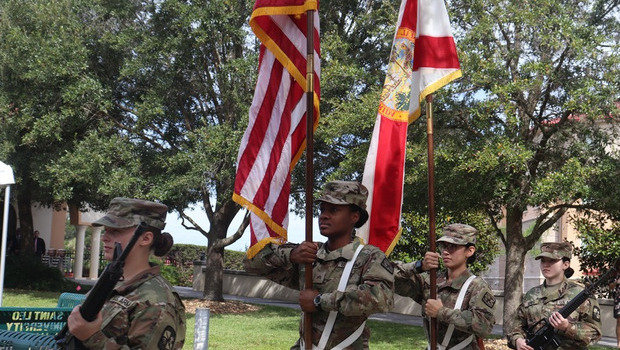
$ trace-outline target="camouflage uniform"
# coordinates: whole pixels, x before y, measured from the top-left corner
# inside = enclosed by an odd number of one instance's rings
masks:
[[[558,311],[584,289],[582,285],[564,278],[560,284],[552,287],[547,286],[546,283],[531,289],[524,296],[516,314],[515,329],[508,333],[508,340],[511,344],[515,344],[517,339],[526,337],[526,331],[541,319],[548,319],[554,311]],[[577,350],[586,349],[601,338],[600,308],[596,299],[590,298],[581,305],[567,317],[571,325],[567,331],[556,330],[556,333],[561,341],[559,350]],[[569,243],[542,243],[541,248],[542,252],[536,258],[546,257],[554,259],[570,258],[572,247]],[[541,323],[532,332],[536,331],[545,324]]]
[[[459,294],[464,283],[473,274],[467,269],[462,275],[448,283],[448,271],[438,271],[437,276],[437,297],[443,304],[437,315],[438,326],[437,333],[437,342],[441,344],[450,324],[454,325],[454,330],[447,347],[449,349],[465,340],[472,334],[481,337],[485,337],[490,333],[495,322],[494,311],[496,300],[488,284],[480,277],[475,277],[469,286],[459,310],[454,309]],[[414,263],[406,263],[395,262],[395,293],[412,299],[422,305],[422,313],[424,317],[424,326],[428,337],[430,323],[424,312],[426,302],[430,297],[430,274],[417,272]],[[446,242],[460,245],[475,244],[477,231],[471,226],[460,224],[452,224],[443,229],[444,235],[436,242]],[[475,336],[471,343],[462,349],[471,350],[480,350]]]
[[[103,321],[101,329],[82,343],[89,349],[159,349],[164,350],[182,349],[185,338],[185,308],[179,296],[172,287],[160,274],[160,266],[153,265],[129,280],[117,282],[110,299],[106,301],[101,310]],[[93,226],[104,226],[114,228],[124,228],[133,227],[145,222],[157,235],[165,226],[167,207],[162,204],[143,200],[117,197],[113,199],[105,216],[93,222]]]
[[[352,259],[356,249],[363,243],[355,236],[350,243],[334,251],[328,251],[326,244],[320,243],[312,273],[313,279],[313,288],[321,293],[320,302],[320,310],[313,313],[313,344],[318,344],[330,312],[337,311],[337,317],[325,349],[331,349],[348,337],[373,313],[387,312],[393,307],[393,268],[383,252],[375,246],[365,244],[355,261],[345,291],[341,292],[337,290],[346,263]],[[304,288],[304,274],[305,264],[295,264],[290,262],[291,251],[299,245],[289,243],[281,245],[269,243],[253,257],[244,259],[244,266],[247,271],[258,274],[287,287],[298,290]],[[318,202],[323,201],[339,205],[353,204],[362,209],[361,219],[354,226],[359,227],[368,217],[365,208],[366,189],[358,184],[350,182],[332,182],[327,184]],[[368,349],[369,330],[366,326],[361,336],[352,344],[344,349]],[[300,324],[300,338],[291,349],[299,349],[304,330],[302,317]]]
[[[393,270],[383,252],[371,245],[364,246],[354,264],[345,293],[338,292],[337,288],[346,262],[350,260],[361,241],[356,236],[351,243],[337,250],[328,252],[325,245],[321,243],[313,269],[313,288],[321,293],[321,311],[313,312],[313,343],[317,344],[321,336],[330,311],[339,311],[329,340],[325,348],[330,349],[352,334],[372,313],[387,312],[393,307]],[[292,244],[279,245],[269,244],[252,259],[245,259],[244,264],[246,271],[256,273],[287,287],[298,290],[304,287],[304,265],[290,263],[290,253],[298,245]],[[361,337],[347,349],[368,349],[368,339],[371,333],[366,326]],[[300,337],[303,338],[303,324],[300,323]],[[291,349],[300,349],[299,340]]]
[[[173,288],[160,274],[160,266],[154,266],[130,280],[119,282],[112,294],[111,299],[106,302],[101,311],[103,319],[102,329],[86,340],[83,344],[89,349],[159,349],[174,350],[183,348],[186,327],[185,322],[185,308],[178,294],[174,292]]]

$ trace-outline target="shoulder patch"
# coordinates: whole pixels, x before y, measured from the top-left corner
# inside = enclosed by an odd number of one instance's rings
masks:
[[[176,337],[176,332],[171,326],[167,326],[164,330],[158,342],[158,349],[161,350],[173,350],[174,348]]]
[[[134,305],[135,302],[122,296],[117,295],[109,300],[123,307],[124,308],[128,308]]]
[[[487,305],[489,308],[493,308],[496,301],[495,297],[490,293],[486,291],[482,299],[482,300],[486,306]]]
[[[394,270],[394,268],[390,261],[386,258],[384,258],[381,264],[381,266],[391,274],[393,274]]]
[[[600,316],[600,308],[598,306],[594,306],[592,312],[592,317],[594,321],[600,322],[601,317]]]

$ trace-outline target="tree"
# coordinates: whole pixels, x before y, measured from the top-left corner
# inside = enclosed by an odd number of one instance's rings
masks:
[[[247,22],[251,8],[251,1],[157,2],[124,1],[120,2],[67,0],[58,2],[41,0],[30,2],[10,1],[2,4],[3,33],[10,33],[2,39],[2,108],[4,141],[2,153],[17,170],[20,217],[28,217],[26,210],[33,200],[49,203],[64,201],[81,206],[87,204],[96,209],[104,209],[111,198],[119,195],[161,200],[182,217],[186,228],[199,231],[208,238],[205,298],[222,301],[222,256],[225,246],[240,238],[248,221],[242,223],[235,235],[226,238],[229,224],[240,209],[231,199],[236,155],[254,85],[257,58],[255,41],[248,40]],[[201,227],[183,210],[199,202],[209,218],[209,228]]]
[[[23,251],[32,251],[32,226],[31,203],[38,202],[48,206],[55,203],[51,188],[42,183],[51,176],[46,168],[50,160],[56,159],[77,142],[96,121],[96,113],[107,105],[97,81],[88,68],[88,52],[82,40],[94,29],[78,18],[64,15],[71,12],[72,4],[86,11],[86,2],[46,1],[27,2],[8,0],[0,3],[0,30],[3,34],[0,45],[0,157],[14,168],[16,180],[14,194],[18,208]]]
[[[21,174],[31,175],[32,157],[17,148],[24,144],[32,124],[52,129],[54,140],[63,147],[50,148],[49,132],[36,134],[42,142],[40,149],[28,148],[28,154],[40,156],[31,182],[20,181],[20,191],[47,203],[63,200],[75,205],[101,209],[115,196],[132,196],[161,200],[182,217],[186,228],[199,231],[208,238],[205,298],[222,300],[222,250],[241,236],[247,224],[246,219],[232,237],[225,236],[231,221],[240,209],[231,199],[238,143],[247,123],[246,117],[255,82],[258,43],[247,27],[252,1],[199,1],[190,3],[176,0],[153,2],[125,1],[120,2],[67,0],[56,2],[57,11],[45,11],[51,1],[40,0],[26,3],[6,2],[4,24],[16,34],[2,42],[7,51],[3,61],[3,118],[14,122],[1,128],[9,141],[3,145],[3,155],[20,161]],[[395,17],[394,4],[381,2],[329,1],[322,4],[321,16],[325,16],[324,80],[333,83],[324,85],[324,111],[331,112],[340,100],[354,100],[357,95],[372,90],[386,55],[374,52],[389,49],[384,32],[394,20],[385,21],[385,17]],[[198,202],[209,218],[209,228],[201,227],[183,210]],[[23,107],[36,102],[35,94],[52,96],[40,103],[57,114],[44,113],[38,110],[26,114]],[[26,41],[32,48],[47,48],[46,41],[55,43],[58,51],[35,50],[37,59],[30,61],[20,49]],[[13,78],[28,77],[19,90],[9,90],[8,82]],[[75,128],[66,128],[55,114],[73,116]],[[39,70],[50,66],[66,74],[57,79]],[[333,154],[331,143],[322,149]],[[29,203],[33,198],[25,198],[19,202]]]
[[[591,282],[597,279],[611,267],[613,266],[620,255],[620,244],[617,239],[620,233],[620,223],[616,220],[614,220],[608,215],[600,213],[591,213],[590,215],[578,217],[574,220],[581,242],[581,247],[575,247],[574,253],[579,257],[581,264],[581,270],[589,276],[585,278]],[[600,290],[601,294],[614,298],[610,291],[605,287]],[[592,276],[591,272],[598,272]]]
[[[542,0],[538,1],[451,1],[451,13],[464,73],[464,78],[442,91],[437,109],[437,142],[438,206],[455,210],[478,209],[486,213],[506,251],[505,277],[511,287],[505,289],[504,330],[513,327],[513,316],[523,292],[523,267],[526,254],[568,209],[589,210],[615,210],[618,203],[602,190],[602,179],[609,177],[607,171],[617,174],[619,169],[612,160],[618,157],[611,147],[617,134],[616,124],[620,63],[618,33],[618,3],[606,1],[569,1]],[[523,213],[530,207],[539,208],[540,216],[527,231],[523,226]],[[417,189],[424,180],[414,176],[409,188]]]
[[[567,1],[553,0],[517,1],[466,1],[452,0],[448,4],[464,76],[435,93],[435,193],[439,219],[476,217],[482,213],[506,251],[505,277],[511,286],[505,290],[504,329],[512,328],[513,316],[523,292],[523,267],[526,254],[568,209],[618,212],[618,190],[609,186],[620,173],[617,154],[611,146],[616,138],[620,77],[618,1]],[[360,179],[378,99],[379,83],[368,86],[360,84],[360,89],[335,102],[328,117],[323,113],[323,130],[318,133],[319,143],[329,145],[330,150],[319,154],[322,170],[317,176]],[[422,228],[417,232],[406,233],[401,243],[423,244],[428,233],[420,222],[427,205],[426,122],[424,115],[409,127],[403,211],[406,225]],[[531,227],[523,227],[523,213],[531,207],[539,209],[541,214]]]
[[[104,131],[103,127],[55,164],[55,180],[61,182],[63,190],[86,184],[83,178],[73,175],[75,166],[106,179],[105,186],[95,185],[98,191],[104,190],[110,195],[133,195],[161,200],[181,216],[185,229],[198,231],[208,238],[205,289],[205,299],[223,301],[223,249],[241,237],[248,223],[245,219],[234,235],[227,237],[229,225],[241,208],[232,201],[236,155],[254,85],[257,56],[255,43],[248,41],[247,23],[251,8],[250,1],[214,1],[190,3],[173,0],[143,4],[139,2],[110,5],[99,15],[113,18],[118,12],[127,16],[113,22],[125,24],[107,31],[96,41],[95,62],[101,66],[100,78],[112,94],[112,106],[101,116],[111,133],[108,139],[97,137]],[[201,227],[184,210],[198,202],[209,220],[209,227]],[[85,165],[92,149],[103,156],[104,163],[98,162],[80,167],[76,160]],[[67,192],[62,197],[72,200],[79,199],[76,193]],[[117,172],[113,164],[121,164],[122,173]]]

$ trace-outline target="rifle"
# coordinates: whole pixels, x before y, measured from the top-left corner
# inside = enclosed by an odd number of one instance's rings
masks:
[[[129,253],[139,238],[146,230],[148,227],[143,221],[135,230],[132,237],[123,251],[120,242],[115,242],[114,255],[113,260],[106,267],[96,283],[87,295],[86,299],[79,309],[81,315],[85,320],[90,322],[96,319],[105,302],[109,299],[112,292],[118,281],[122,278],[124,263]],[[86,349],[80,340],[76,338],[69,332],[67,324],[55,337],[57,343],[58,349]]]
[[[526,332],[527,336],[526,343],[535,350],[556,349],[560,346],[561,341],[558,337],[555,329],[548,321],[548,319],[541,319],[529,328]],[[609,270],[594,283],[590,285],[582,291],[558,311],[565,319],[580,306],[584,302],[591,297],[596,289],[608,279],[617,274],[620,263],[620,258],[615,263],[613,267]],[[541,328],[534,332],[534,330],[540,323],[544,324]]]

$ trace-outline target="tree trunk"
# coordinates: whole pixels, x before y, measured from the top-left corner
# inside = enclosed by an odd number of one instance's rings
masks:
[[[503,329],[505,334],[509,331],[513,329],[516,324],[514,321],[516,311],[520,304],[523,293],[523,277],[525,256],[527,252],[523,245],[517,244],[512,244],[507,250],[506,255],[505,278],[504,287]]]
[[[20,255],[30,256],[34,256],[33,233],[33,223],[31,201],[29,194],[25,191],[17,190],[17,203],[20,227],[20,237],[18,242],[16,242],[20,248]]]
[[[223,261],[224,247],[219,244],[208,243],[206,256],[205,277],[204,292],[203,297],[205,300],[218,301],[224,301],[223,292]]]
[[[504,292],[503,323],[503,330],[505,334],[513,329],[516,324],[515,319],[516,311],[520,304],[523,293],[523,278],[525,257],[529,249],[526,245],[522,230],[522,211],[513,208],[506,211],[506,260],[505,269]]]

